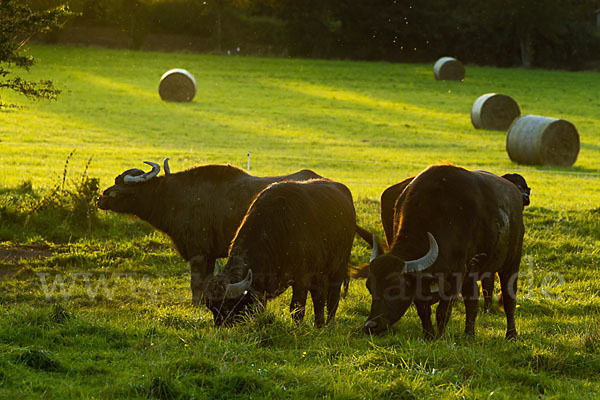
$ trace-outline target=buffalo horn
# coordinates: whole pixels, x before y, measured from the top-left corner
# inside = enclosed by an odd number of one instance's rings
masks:
[[[377,237],[374,233],[373,236],[373,244],[372,253],[369,262],[370,264],[379,254],[379,247]]]
[[[164,159],[163,166],[165,175],[169,175],[171,173],[170,170],[169,164],[168,163],[169,159],[168,157]]]
[[[157,164],[152,162],[144,161],[144,162],[152,167],[152,170],[141,175],[137,176],[126,175],[123,179],[125,183],[139,183],[147,181],[157,176],[160,171],[161,167]]]
[[[233,284],[228,284],[226,288],[225,295],[224,297],[228,299],[232,299],[240,297],[246,293],[250,287],[252,283],[253,278],[251,269],[249,269],[247,274],[245,278],[241,281]]]
[[[428,268],[433,265],[437,258],[439,253],[439,248],[435,239],[433,235],[428,231],[429,247],[430,247],[428,253],[423,257],[416,260],[408,261],[405,262],[405,267],[404,272],[408,273],[419,272],[424,270]]]

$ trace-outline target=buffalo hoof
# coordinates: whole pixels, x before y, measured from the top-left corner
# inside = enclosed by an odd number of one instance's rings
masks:
[[[377,335],[381,334],[387,330],[387,325],[383,324],[380,324],[373,320],[368,320],[364,325],[364,329],[365,333],[372,335]]]
[[[506,340],[515,341],[518,339],[517,331],[516,330],[512,330],[507,332],[505,338]]]

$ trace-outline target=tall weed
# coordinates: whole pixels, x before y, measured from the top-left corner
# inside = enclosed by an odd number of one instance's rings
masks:
[[[66,158],[62,173],[51,189],[44,193],[38,193],[34,190],[30,181],[24,182],[14,189],[3,189],[0,193],[0,240],[13,240],[38,235],[47,240],[62,242],[75,238],[89,235],[94,227],[98,226],[99,222],[95,200],[99,194],[99,179],[88,175],[88,170],[93,158],[89,158],[80,176],[75,178],[69,178],[69,163],[75,152],[74,149]]]

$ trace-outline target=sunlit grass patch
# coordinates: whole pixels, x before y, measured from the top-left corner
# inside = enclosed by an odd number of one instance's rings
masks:
[[[32,48],[40,62],[27,76],[53,79],[65,90],[57,103],[25,103],[26,108],[0,111],[0,255],[0,397],[61,398],[401,398],[597,398],[599,372],[600,257],[599,166],[600,154],[599,81],[595,73],[468,67],[465,82],[435,82],[430,65],[235,57],[40,46]],[[417,173],[430,164],[446,162],[500,174],[514,171],[523,175],[532,189],[532,205],[524,210],[525,232],[516,323],[521,338],[515,343],[505,341],[506,317],[496,304],[494,314],[478,314],[475,339],[464,338],[464,305],[459,298],[444,338],[426,342],[414,307],[385,335],[370,337],[362,331],[372,302],[363,280],[351,281],[347,298],[341,300],[334,324],[316,330],[310,296],[304,321],[295,325],[289,312],[290,290],[268,302],[266,311],[231,327],[215,328],[209,310],[191,305],[190,267],[175,251],[167,237],[138,219],[89,208],[98,192],[111,185],[117,175],[129,168],[144,168],[143,160],[159,162],[170,156],[173,172],[204,163],[231,163],[245,168],[249,151],[251,174],[276,175],[307,168],[348,185],[353,193],[358,223],[383,238],[378,197],[386,187]],[[474,130],[468,117],[473,100],[487,92],[505,93],[516,99],[524,113],[564,118],[575,123],[581,137],[581,152],[573,168],[526,166],[512,163],[505,152],[505,132]],[[198,94],[191,104],[161,102],[157,90],[159,76],[175,65],[188,69],[198,80]],[[355,239],[350,263],[356,266],[369,260],[370,248],[359,238]],[[11,93],[1,93],[4,101],[19,102]],[[83,185],[84,177],[98,180],[96,186]]]

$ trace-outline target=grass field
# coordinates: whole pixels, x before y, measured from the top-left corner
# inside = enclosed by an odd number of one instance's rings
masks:
[[[24,104],[25,108],[0,110],[0,361],[0,398],[223,398],[322,398],[351,399],[490,398],[595,399],[600,397],[600,87],[599,73],[503,69],[468,66],[465,82],[435,82],[430,65],[371,63],[153,53],[64,47],[33,47],[31,51],[40,62],[26,76],[33,79],[53,79],[64,91],[57,102],[28,102],[8,92],[0,92],[3,101]],[[463,337],[464,308],[459,300],[445,338],[430,343],[422,339],[420,323],[414,308],[385,336],[371,337],[358,332],[369,313],[370,298],[362,280],[351,283],[349,296],[341,302],[336,324],[317,331],[312,325],[312,313],[297,327],[288,315],[289,291],[269,305],[264,315],[232,328],[214,329],[209,311],[190,306],[189,267],[173,250],[167,238],[136,219],[97,211],[89,206],[97,188],[105,189],[120,172],[169,157],[173,171],[204,163],[230,163],[244,167],[250,151],[253,175],[283,174],[306,167],[348,185],[353,193],[360,224],[381,234],[378,198],[383,189],[432,164],[445,162],[496,173],[519,172],[532,188],[532,205],[525,210],[525,233],[517,324],[520,340],[506,343],[504,313],[478,316],[475,340]],[[473,130],[468,113],[474,100],[488,91],[509,94],[520,104],[523,113],[563,118],[573,122],[581,135],[581,152],[572,168],[523,166],[512,163],[505,152],[505,132]],[[195,75],[199,92],[192,103],[162,103],[157,92],[158,79],[168,68],[185,68]],[[369,250],[357,240],[353,250],[353,263],[366,262]]]

